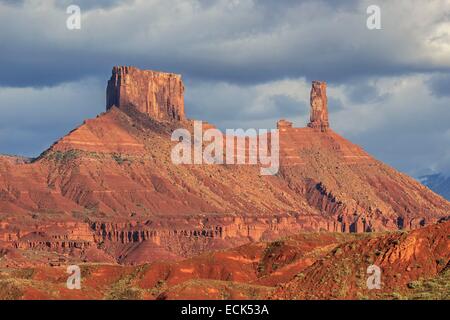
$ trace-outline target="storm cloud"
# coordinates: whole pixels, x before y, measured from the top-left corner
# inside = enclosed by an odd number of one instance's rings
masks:
[[[446,0],[429,2],[425,7],[422,1],[382,1],[382,30],[373,31],[366,28],[366,8],[372,2],[352,1],[337,6],[334,1],[254,1],[250,0],[210,1],[78,1],[83,14],[81,30],[68,30],[65,26],[67,15],[60,1],[26,1],[20,6],[0,5],[1,40],[7,44],[1,54],[3,68],[0,78],[0,85],[23,86],[54,85],[67,81],[76,81],[86,76],[105,74],[114,64],[132,64],[148,68],[174,70],[190,78],[246,84],[265,82],[291,77],[305,77],[309,80],[318,78],[337,83],[356,78],[449,70],[450,59],[448,14],[450,3]]]

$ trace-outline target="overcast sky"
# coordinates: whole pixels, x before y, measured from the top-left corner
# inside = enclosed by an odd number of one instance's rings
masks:
[[[113,65],[128,65],[183,74],[186,88],[186,109],[189,117],[206,120],[224,128],[272,128],[280,117],[291,119],[297,126],[304,126],[308,119],[310,82],[315,79],[327,81],[331,125],[334,130],[362,146],[373,155],[402,171],[415,176],[432,172],[450,173],[450,0],[347,1],[257,0],[184,0],[38,1],[0,0],[0,153],[35,156],[87,118],[91,118],[105,109],[105,87]],[[80,30],[67,30],[66,25],[66,7],[71,4],[79,5],[82,14]],[[381,30],[369,30],[366,25],[368,6],[373,4],[381,8]]]

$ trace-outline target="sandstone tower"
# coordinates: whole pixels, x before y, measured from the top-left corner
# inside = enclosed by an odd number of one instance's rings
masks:
[[[309,125],[307,126],[316,129],[320,129],[320,131],[325,132],[329,128],[328,113],[327,105],[326,84],[325,82],[317,81],[312,81],[312,87],[310,97],[311,112]]]
[[[108,82],[107,89],[106,106],[107,110],[114,106],[125,110],[132,105],[139,111],[148,115],[153,119],[160,121],[177,121],[185,119],[184,104],[184,86],[180,75],[176,74],[159,72],[148,70],[141,70],[137,68],[129,66],[115,66],[112,71],[112,76]]]

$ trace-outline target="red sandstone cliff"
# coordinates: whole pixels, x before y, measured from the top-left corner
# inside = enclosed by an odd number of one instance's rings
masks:
[[[313,81],[311,90],[310,99],[311,111],[309,127],[314,128],[320,129],[321,131],[325,131],[329,128],[328,113],[327,99],[326,88],[326,83],[318,81]]]
[[[84,123],[61,139],[31,163],[0,157],[0,214],[2,223],[0,235],[5,245],[50,250],[64,246],[81,246],[82,255],[89,247],[102,246],[101,250],[126,263],[159,257],[184,257],[207,250],[223,248],[261,239],[272,239],[302,231],[319,231],[355,232],[412,229],[433,223],[450,212],[450,203],[409,177],[380,162],[329,128],[325,83],[314,82],[311,94],[311,122],[307,128],[294,128],[289,121],[279,121],[281,170],[274,176],[261,176],[259,166],[245,165],[176,165],[171,162],[170,153],[174,144],[170,139],[170,133],[181,125],[189,127],[190,121],[175,121],[184,119],[183,85],[179,76],[139,70],[131,67],[115,67],[108,88],[107,112]],[[73,238],[63,230],[48,232],[38,225],[81,222],[93,234],[84,239]]]
[[[158,72],[149,70],[140,70],[134,67],[122,66],[113,68],[111,77],[108,82],[107,91],[107,110],[114,106],[125,110],[132,105],[139,111],[148,115],[154,119],[159,120],[181,120],[185,119],[184,106],[184,87],[180,75],[169,73]]]
[[[135,266],[124,266],[107,263],[85,263],[81,265],[82,277],[82,290],[68,290],[63,285],[67,278],[67,264],[78,260],[67,261],[64,256],[51,260],[51,266],[32,263],[30,253],[16,249],[0,249],[0,262],[3,286],[0,292],[0,298],[31,299],[233,299],[401,299],[449,299],[448,285],[450,262],[450,243],[447,238],[450,231],[450,221],[444,222],[407,232],[396,232],[377,234],[302,233],[274,241],[250,243],[230,249],[204,253],[187,259],[176,259],[164,260],[164,252],[152,250],[157,259],[154,263]],[[367,287],[367,268],[374,263],[382,269],[380,289],[370,291]],[[144,241],[126,255],[123,262],[134,261],[140,264],[146,258],[140,247],[151,247],[148,241]],[[20,268],[19,261],[28,268]],[[92,251],[87,257],[94,258]],[[49,256],[47,251],[41,257]]]

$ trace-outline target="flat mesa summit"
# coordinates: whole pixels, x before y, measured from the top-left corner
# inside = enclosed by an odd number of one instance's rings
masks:
[[[311,90],[311,117],[307,127],[296,128],[286,119],[277,123],[280,135],[280,169],[276,176],[261,176],[256,165],[174,165],[169,155],[174,144],[170,138],[173,130],[182,127],[192,130],[193,121],[185,117],[184,86],[180,75],[138,69],[134,67],[114,67],[107,86],[106,111],[94,119],[87,120],[55,143],[30,163],[9,157],[0,157],[0,245],[9,248],[53,251],[81,257],[87,261],[115,261],[121,263],[140,263],[166,258],[175,260],[205,251],[232,247],[253,241],[274,239],[304,231],[328,231],[352,233],[418,228],[439,221],[450,213],[450,203],[414,180],[375,159],[361,148],[333,132],[329,122],[325,82],[314,81]]]

